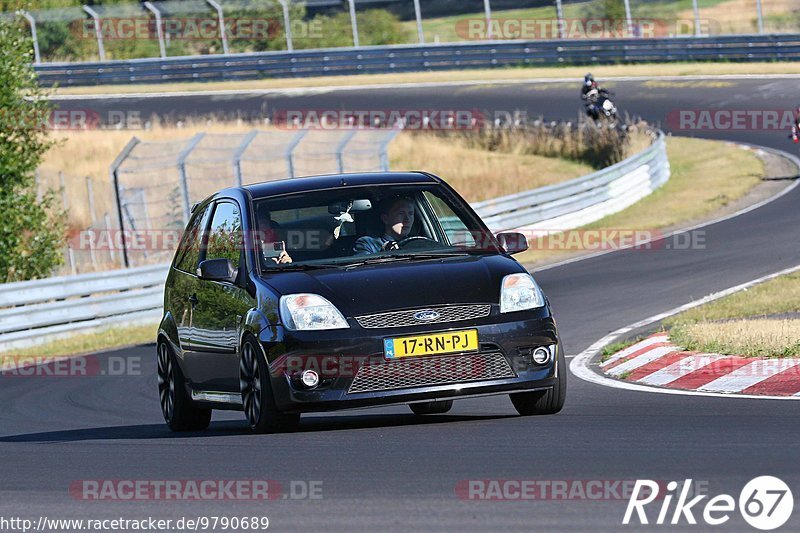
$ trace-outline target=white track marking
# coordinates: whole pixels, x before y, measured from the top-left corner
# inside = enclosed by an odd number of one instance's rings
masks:
[[[771,359],[769,360],[757,360],[741,367],[728,374],[717,379],[699,388],[699,390],[714,392],[722,392],[727,393],[738,392],[757,384],[779,373],[794,367],[800,363],[800,360],[790,359]]]
[[[800,400],[800,395],[792,396],[777,396],[738,394],[734,395],[722,393],[660,388],[608,378],[596,372],[589,367],[591,361],[604,347],[630,332],[649,325],[684,311],[721,298],[783,275],[800,271],[800,264],[741,284],[647,318],[619,329],[600,339],[572,359],[570,369],[575,376],[589,382],[609,387],[634,391],[665,394],[693,396],[704,396],[728,398],[768,399],[785,400]]]
[[[53,101],[80,100],[101,100],[197,96],[274,95],[299,96],[314,94],[323,94],[331,92],[391,89],[404,89],[448,87],[462,87],[486,85],[513,85],[524,84],[528,85],[560,83],[573,83],[580,78],[568,77],[554,78],[491,80],[471,80],[432,82],[421,82],[374,84],[288,88],[240,89],[232,89],[138,93],[79,94],[52,95],[49,99]],[[636,76],[606,77],[603,81],[620,82],[653,81],[682,81],[764,79],[800,79],[800,75],[789,74],[739,75],[709,76],[700,75],[682,76]]]
[[[665,386],[684,376],[696,371],[720,360],[728,358],[728,356],[713,354],[705,354],[703,355],[691,355],[638,380],[636,382],[648,385]]]
[[[637,351],[655,344],[669,341],[668,340],[668,336],[665,334],[649,337],[614,354],[601,364],[601,366],[607,366],[618,360],[628,356]]]
[[[636,369],[676,351],[677,347],[673,345],[655,348],[631,359],[607,371],[608,374],[617,377],[625,373]]]

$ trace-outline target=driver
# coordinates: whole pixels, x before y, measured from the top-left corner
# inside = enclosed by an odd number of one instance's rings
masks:
[[[413,199],[407,196],[394,196],[382,201],[379,208],[381,221],[384,225],[384,231],[382,237],[364,236],[355,241],[353,249],[355,255],[371,254],[392,249],[399,249],[397,242],[408,237],[414,222],[415,212],[415,203]]]
[[[280,238],[279,234],[280,225],[271,219],[271,213],[268,209],[266,203],[261,203],[256,208],[256,212],[257,226],[260,231],[259,237],[263,243],[270,242],[278,242]],[[284,249],[277,257],[270,258],[276,263],[281,264],[291,263],[292,259]]]

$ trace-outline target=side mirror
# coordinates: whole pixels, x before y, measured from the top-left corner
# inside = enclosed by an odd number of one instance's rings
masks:
[[[529,246],[526,238],[524,234],[515,232],[499,233],[497,237],[500,244],[505,251],[510,254],[514,254],[528,250]]]
[[[198,277],[203,280],[216,281],[223,281],[232,283],[236,280],[237,274],[237,269],[233,267],[232,263],[229,259],[221,258],[204,260],[200,263],[197,270]]]

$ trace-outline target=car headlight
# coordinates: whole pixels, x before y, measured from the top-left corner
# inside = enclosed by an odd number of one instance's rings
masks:
[[[545,305],[544,295],[532,277],[528,274],[521,273],[508,275],[503,278],[501,286],[500,309],[500,313],[506,313],[537,308]]]
[[[345,329],[349,327],[348,323],[338,309],[325,298],[315,294],[293,294],[280,297],[280,311],[283,322],[288,329],[295,330],[318,330]]]

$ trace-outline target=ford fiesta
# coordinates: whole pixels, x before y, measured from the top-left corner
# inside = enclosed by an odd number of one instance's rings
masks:
[[[164,311],[157,338],[158,386],[163,416],[172,431],[206,429],[213,409],[243,410],[251,428],[257,432],[289,430],[299,422],[300,413],[405,403],[418,415],[448,412],[454,399],[507,393],[520,415],[556,414],[564,406],[566,388],[566,368],[554,319],[543,291],[511,254],[528,249],[524,235],[513,233],[492,234],[466,202],[441,179],[425,172],[329,175],[270,182],[223,190],[195,206],[166,279]]]

